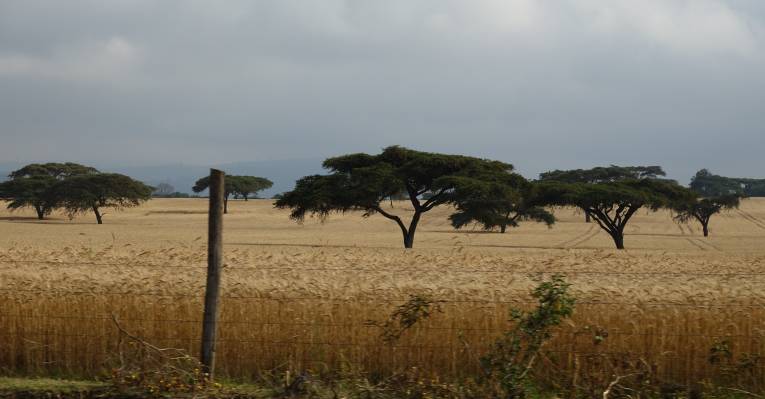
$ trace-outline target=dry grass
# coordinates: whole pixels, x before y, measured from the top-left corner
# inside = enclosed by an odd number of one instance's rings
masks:
[[[573,211],[558,210],[561,222],[552,229],[530,223],[505,235],[454,231],[448,227],[446,209],[427,214],[412,251],[402,250],[396,226],[378,216],[364,221],[357,213],[332,218],[325,225],[311,220],[301,226],[289,221],[285,212],[271,209],[267,201],[233,202],[225,223],[226,258],[218,362],[220,373],[243,378],[276,367],[332,369],[347,361],[374,372],[389,373],[411,365],[442,375],[467,375],[477,372],[477,358],[506,326],[509,306],[528,307],[528,292],[540,278],[557,271],[566,274],[579,301],[574,319],[547,348],[537,374],[578,384],[611,379],[613,374],[643,370],[662,381],[686,382],[729,374],[746,386],[757,386],[764,376],[760,359],[750,355],[765,354],[763,343],[765,320],[765,200],[746,200],[741,211],[713,218],[711,239],[702,238],[696,226],[676,226],[667,213],[641,214],[630,224],[624,253],[612,250],[609,238]],[[29,214],[0,214],[0,354],[0,368],[15,372],[93,374],[102,369],[118,338],[108,314],[118,313],[125,327],[159,345],[198,350],[205,267],[205,200],[155,200],[143,207],[106,216],[106,225],[96,226],[87,215],[71,222],[61,216],[43,223],[23,218]],[[385,345],[371,320],[382,320],[411,293],[426,294],[441,301],[442,312],[407,333],[394,345]],[[708,362],[710,347],[727,340],[734,359],[721,365]],[[754,366],[737,362],[750,359]]]

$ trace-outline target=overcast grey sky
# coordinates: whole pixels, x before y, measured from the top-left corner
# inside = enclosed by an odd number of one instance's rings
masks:
[[[350,152],[376,152],[386,145],[399,144],[423,150],[466,154],[509,161],[530,178],[543,170],[609,164],[660,164],[683,180],[702,166],[727,175],[765,176],[765,2],[761,0],[368,0],[179,1],[167,0],[1,0],[0,9],[0,161],[64,160],[135,165],[180,162],[199,164],[296,158],[320,158]]]

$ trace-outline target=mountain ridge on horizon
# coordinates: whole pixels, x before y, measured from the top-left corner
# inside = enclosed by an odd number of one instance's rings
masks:
[[[111,172],[124,174],[150,185],[165,183],[172,185],[178,192],[192,194],[191,188],[197,179],[208,174],[210,168],[220,169],[229,174],[236,175],[251,175],[264,177],[274,182],[274,187],[258,194],[262,197],[271,197],[275,195],[292,189],[296,180],[306,175],[322,173],[321,159],[307,159],[293,159],[258,161],[245,161],[204,165],[195,165],[180,163],[170,163],[151,165],[119,165],[100,162],[84,162],[104,172]],[[32,162],[0,162],[0,181],[5,180],[10,172]]]

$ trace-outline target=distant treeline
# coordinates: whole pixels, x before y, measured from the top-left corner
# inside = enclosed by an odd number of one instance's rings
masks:
[[[708,169],[702,169],[693,177],[690,186],[693,190],[703,195],[719,195],[720,193],[737,194],[747,197],[765,197],[765,179],[739,178],[726,177],[712,174]]]

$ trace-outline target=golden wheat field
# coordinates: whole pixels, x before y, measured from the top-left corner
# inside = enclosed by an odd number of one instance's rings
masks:
[[[424,215],[413,250],[403,251],[399,229],[381,216],[364,219],[357,213],[333,216],[323,224],[310,218],[301,225],[289,220],[287,211],[273,209],[269,200],[232,201],[224,222],[225,261],[217,363],[218,374],[245,378],[273,368],[332,370],[348,364],[379,375],[414,366],[426,372],[446,376],[465,376],[477,372],[478,358],[508,325],[508,309],[531,307],[529,292],[539,281],[556,273],[566,276],[578,301],[574,317],[555,337],[536,364],[537,376],[563,376],[573,379],[607,379],[616,374],[639,370],[660,381],[690,382],[719,375],[725,367],[736,370],[734,378],[750,386],[763,382],[765,355],[765,199],[747,199],[738,210],[713,217],[710,238],[704,239],[696,225],[677,225],[668,212],[639,212],[627,228],[626,251],[614,251],[610,238],[572,209],[555,210],[559,221],[552,229],[530,222],[505,234],[468,230],[454,231],[448,223],[449,208],[438,208]],[[32,213],[0,211],[0,372],[98,375],[117,351],[120,337],[110,315],[117,315],[124,328],[157,345],[198,352],[206,265],[206,200],[199,199],[153,200],[138,208],[106,214],[104,225],[96,225],[90,214],[72,220],[57,214],[44,223],[34,219]],[[389,344],[382,341],[380,323],[413,293],[436,299],[439,311]],[[720,362],[709,362],[711,348],[725,348],[726,357]],[[407,213],[405,203],[394,203],[394,212]]]

